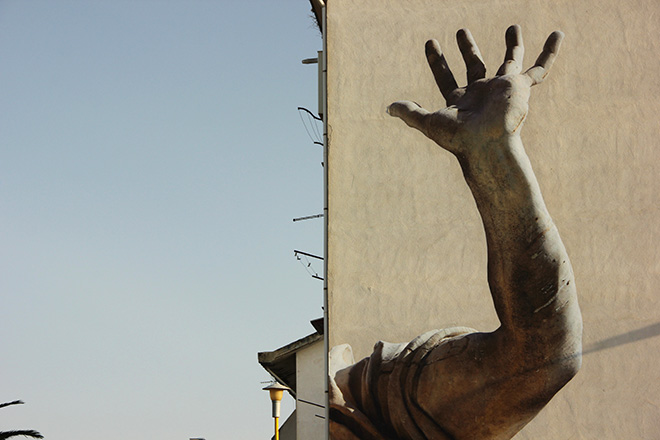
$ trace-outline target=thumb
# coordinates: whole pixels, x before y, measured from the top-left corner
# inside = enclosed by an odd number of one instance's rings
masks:
[[[416,129],[428,136],[428,129],[427,118],[430,113],[426,110],[415,103],[410,101],[398,101],[388,106],[387,113],[392,116],[397,117],[404,121],[407,125]]]
[[[399,118],[404,121],[407,125],[418,130],[444,148],[450,151],[453,149],[451,145],[455,134],[458,128],[457,113],[457,108],[448,108],[437,111],[433,113],[429,112],[414,102],[406,101],[399,101],[392,104],[388,107],[388,114]]]

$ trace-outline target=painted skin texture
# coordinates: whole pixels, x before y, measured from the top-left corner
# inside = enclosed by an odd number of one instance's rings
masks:
[[[377,343],[371,356],[353,365],[349,346],[334,347],[330,356],[330,433],[333,440],[404,439],[509,439],[522,429],[579,370],[581,363],[582,322],[571,264],[558,232],[547,210],[520,136],[527,113],[531,88],[544,80],[555,58],[563,38],[561,31],[550,35],[534,65],[523,73],[522,62],[524,52],[520,27],[516,25],[506,30],[506,58],[494,77],[487,78],[481,55],[469,31],[465,29],[457,31],[457,41],[467,67],[467,85],[459,88],[437,42],[433,40],[426,43],[426,55],[436,82],[447,103],[447,107],[431,113],[410,101],[394,102],[387,112],[421,132],[443,149],[456,156],[475,200],[485,228],[488,252],[488,282],[501,325],[495,332],[483,333],[464,328],[431,331],[406,344]]]

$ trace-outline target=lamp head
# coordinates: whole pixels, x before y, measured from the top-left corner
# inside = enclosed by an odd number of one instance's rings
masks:
[[[262,389],[264,390],[268,390],[270,395],[270,399],[274,402],[282,400],[284,390],[290,390],[290,388],[281,384],[277,382],[273,382],[272,384]]]

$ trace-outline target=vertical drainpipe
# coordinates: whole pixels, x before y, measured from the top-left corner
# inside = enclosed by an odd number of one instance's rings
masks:
[[[329,137],[328,136],[328,113],[327,90],[327,30],[326,4],[322,1],[322,21],[321,25],[323,38],[322,57],[319,57],[319,66],[322,70],[322,83],[320,84],[322,95],[323,125],[323,167],[324,217],[324,260],[323,313],[324,317],[323,321],[324,325],[325,381],[325,420],[325,430],[324,439],[329,440],[329,424],[330,420],[329,399],[329,326],[328,303],[328,280],[329,276],[328,265],[328,227],[329,221],[328,198],[328,171],[329,167],[328,158]]]

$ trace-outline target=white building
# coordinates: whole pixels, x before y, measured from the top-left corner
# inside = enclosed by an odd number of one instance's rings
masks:
[[[324,439],[324,413],[325,395],[324,390],[325,378],[323,332],[322,318],[311,322],[318,331],[303,338],[270,352],[258,352],[258,361],[278,382],[291,388],[290,393],[296,402],[296,408],[287,420],[281,425],[280,434],[280,440],[311,439]]]

